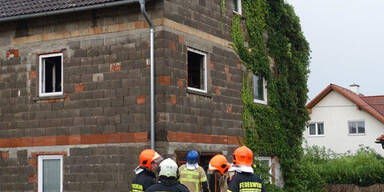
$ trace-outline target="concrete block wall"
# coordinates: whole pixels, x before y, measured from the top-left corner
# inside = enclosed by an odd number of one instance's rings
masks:
[[[37,152],[43,149],[27,149],[12,150],[5,152],[3,150],[2,154],[8,153],[8,155],[3,155],[0,159],[0,191],[37,191],[37,157],[40,155],[63,155],[63,191],[130,191],[130,183],[134,175],[132,167],[136,166],[139,152],[140,149],[148,146],[140,144],[117,144],[115,145],[106,145],[70,147],[66,146],[45,148],[43,150],[51,152]],[[9,155],[9,153],[14,153],[14,155]]]
[[[42,155],[63,155],[64,174],[63,183],[64,191],[129,191],[134,169],[138,163],[138,155],[141,150],[148,147],[149,109],[149,32],[137,5],[78,13],[28,20],[27,28],[17,28],[18,22],[8,23],[9,27],[0,29],[0,147],[1,154],[0,165],[0,191],[37,191],[37,156]],[[39,54],[63,52],[64,95],[60,97],[38,98],[39,69]],[[148,6],[153,10],[149,13],[155,18],[162,15],[161,2]]]
[[[220,37],[227,40],[231,40],[230,33],[231,19],[234,14],[232,4],[232,0],[225,0],[225,9],[222,8],[222,0],[187,0],[189,1],[181,0],[164,0],[164,17],[193,28],[206,32],[215,36]]]
[[[132,171],[137,165],[139,151],[149,146],[149,38],[148,27],[138,9],[138,5],[76,13],[7,23],[8,28],[0,25],[0,191],[37,191],[36,167],[38,155],[51,154],[59,154],[64,156],[64,191],[128,191],[133,175]],[[156,140],[157,150],[165,156],[174,157],[176,151],[194,148],[201,152],[217,152],[230,154],[238,142],[238,137],[242,135],[241,126],[241,83],[244,70],[230,46],[229,28],[232,11],[228,6],[226,16],[221,17],[220,1],[197,1],[166,0],[149,2],[148,11],[156,26]],[[64,93],[62,97],[38,98],[38,59],[40,54],[63,52],[64,70]],[[206,52],[208,60],[208,94],[197,94],[188,91],[186,82],[186,60],[187,48],[193,48]],[[224,28],[218,26],[222,21]]]
[[[179,132],[197,133],[213,135],[242,136],[242,129],[241,114],[242,110],[241,91],[243,70],[235,53],[230,48],[220,47],[214,43],[197,38],[187,34],[165,29],[158,34],[160,38],[157,47],[163,53],[163,57],[158,58],[156,71],[159,81],[156,87],[157,109],[157,121],[158,140],[166,140],[164,133],[168,131]],[[208,90],[206,95],[192,92],[187,89],[187,48],[197,49],[207,53]]]

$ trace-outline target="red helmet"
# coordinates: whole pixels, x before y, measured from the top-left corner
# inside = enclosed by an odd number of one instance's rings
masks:
[[[239,165],[252,166],[253,160],[253,153],[248,147],[244,146],[237,148],[233,153],[233,164],[235,165]]]
[[[152,163],[158,161],[160,161],[162,158],[157,152],[151,149],[146,149],[142,151],[139,158],[140,160],[140,165],[138,166],[144,167],[150,169],[152,169]]]
[[[210,161],[208,170],[211,171],[217,170],[222,174],[224,174],[230,167],[230,165],[225,157],[226,156],[220,155],[215,155]]]

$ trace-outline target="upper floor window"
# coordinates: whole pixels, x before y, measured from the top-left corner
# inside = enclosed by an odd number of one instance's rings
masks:
[[[263,104],[267,104],[267,92],[266,83],[265,79],[260,76],[256,75],[253,75],[253,90],[254,102],[257,103]]]
[[[365,134],[365,122],[363,121],[349,121],[348,124],[349,130],[349,134],[353,135],[354,134]]]
[[[233,11],[239,14],[242,14],[242,4],[241,0],[232,0],[232,3]]]
[[[308,126],[309,132],[309,136],[323,136],[324,134],[324,123],[320,122],[316,122],[318,123],[310,123]]]
[[[53,96],[62,95],[63,93],[63,57],[62,53],[57,53],[59,54],[55,54],[41,55],[39,58],[39,96]]]
[[[207,66],[206,57],[206,53],[196,50],[188,48],[187,53],[187,68],[188,74],[187,73],[188,85],[188,89],[195,91],[206,93],[207,91],[207,69],[206,64]]]
[[[62,176],[63,174],[62,169],[63,171],[63,165],[62,156],[60,155],[41,155],[43,156],[38,156],[38,192],[53,191],[58,192],[62,192],[63,190],[63,180]]]
[[[272,174],[272,158],[270,157],[257,157],[257,159],[261,164],[261,166],[268,170],[268,172],[271,176]],[[269,178],[270,182],[272,182],[272,178],[270,176]]]

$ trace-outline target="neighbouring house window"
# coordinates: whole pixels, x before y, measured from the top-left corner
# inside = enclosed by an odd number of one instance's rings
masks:
[[[62,173],[63,167],[63,163],[62,156],[60,155],[41,155],[43,156],[38,156],[38,192],[49,192],[53,191],[58,192],[62,192],[63,190],[63,177],[62,179],[63,171]]]
[[[207,91],[207,80],[206,57],[206,53],[192,49],[188,49],[187,54],[187,60],[188,75],[187,73],[188,83],[188,89],[192,90],[206,93]]]
[[[311,123],[308,125],[309,133],[310,136],[323,136],[324,134],[324,123],[320,122],[316,122],[318,123]]]
[[[272,175],[272,158],[270,157],[257,157],[257,159],[261,164],[261,166],[269,170],[269,174]],[[271,183],[272,180],[271,179],[273,178],[269,177]]]
[[[242,14],[242,4],[241,0],[232,0],[232,3],[233,11],[239,14]]]
[[[39,96],[51,96],[62,95],[63,93],[63,57],[62,53],[58,53],[60,54],[55,54],[41,55],[39,58]]]
[[[253,75],[253,90],[254,102],[256,103],[267,104],[267,92],[266,83],[265,79],[260,76],[256,75]]]
[[[348,124],[349,130],[349,134],[365,134],[365,122],[363,121],[349,121]]]

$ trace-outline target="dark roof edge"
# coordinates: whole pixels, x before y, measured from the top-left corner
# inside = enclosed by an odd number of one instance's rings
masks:
[[[99,4],[87,6],[73,8],[58,10],[45,12],[29,14],[25,15],[12,16],[10,17],[0,18],[0,22],[14,21],[15,20],[27,19],[44,16],[56,15],[61,14],[75,12],[90,10],[94,9],[110,7],[115,6],[128,4],[137,2],[138,4],[139,2],[139,0],[122,0],[122,1],[106,3]]]

